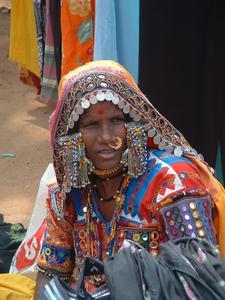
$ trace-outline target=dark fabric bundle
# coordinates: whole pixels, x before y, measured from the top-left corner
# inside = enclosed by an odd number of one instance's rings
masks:
[[[138,250],[134,248],[126,248],[104,262],[104,270],[108,281],[108,285],[112,300],[116,299],[127,299],[131,300],[140,299],[162,300],[177,299],[199,299],[197,300],[225,299],[225,262],[216,247],[210,245],[207,241],[203,241],[195,239],[182,238],[173,243],[169,242],[160,245],[160,255],[156,257],[150,255],[144,250]]]
[[[137,245],[129,241],[129,247],[125,248],[102,263],[93,259],[87,258],[76,289],[72,289],[64,282],[55,276],[45,287],[40,298],[41,300],[58,299],[74,299],[137,300],[181,300],[185,299],[200,300],[220,300],[225,299],[225,262],[216,247],[211,245],[207,241],[196,239],[183,238],[173,242],[168,242],[160,245],[160,254],[156,257],[149,254],[146,250],[138,248]],[[91,295],[85,291],[84,282],[85,276],[101,274],[105,273],[107,280],[107,285],[103,286]]]
[[[61,29],[61,0],[56,0],[54,1],[49,1],[50,11],[50,19],[52,28],[54,28],[53,33],[54,53],[55,57],[56,69],[56,73],[58,84],[61,78],[61,64],[62,56]]]
[[[102,274],[104,273],[103,263],[97,260],[89,258],[86,258],[85,262],[78,281],[76,284],[76,288],[72,288],[64,281],[58,277],[54,277],[43,289],[38,296],[38,300],[48,300],[52,299],[57,300],[79,300],[83,299],[88,300],[94,299],[105,300],[111,300],[107,284],[104,284],[97,288],[91,294],[87,292],[86,288],[84,283],[85,277],[90,276]]]
[[[23,240],[25,236],[26,232],[26,230],[22,224],[20,223],[16,224],[6,223],[2,222],[1,224],[0,222],[0,273],[8,273],[9,271],[12,259],[16,251]]]

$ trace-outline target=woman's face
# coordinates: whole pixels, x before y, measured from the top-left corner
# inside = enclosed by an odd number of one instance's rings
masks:
[[[79,131],[81,132],[85,147],[86,156],[91,160],[96,168],[102,170],[117,167],[121,159],[122,153],[126,147],[126,130],[124,125],[125,123],[123,112],[113,104],[107,101],[103,101],[89,107],[85,112],[80,118],[79,123]],[[108,144],[115,144],[115,137],[120,137],[122,140],[122,147],[117,150],[112,149]]]

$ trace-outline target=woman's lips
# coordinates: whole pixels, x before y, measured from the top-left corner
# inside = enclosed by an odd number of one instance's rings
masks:
[[[106,150],[102,150],[97,152],[98,156],[99,156],[104,159],[111,159],[115,157],[116,153],[114,150],[110,149],[104,149]]]

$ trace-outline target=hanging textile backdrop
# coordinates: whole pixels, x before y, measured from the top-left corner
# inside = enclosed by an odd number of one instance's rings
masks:
[[[211,166],[215,168],[218,147],[220,143],[222,154],[223,167],[225,171],[225,120],[224,116],[225,108],[224,90],[225,76],[225,10],[222,2],[210,0],[188,1],[164,1],[140,1],[140,31],[139,84],[141,88],[159,110],[163,114],[184,134],[194,148],[204,155],[205,159]]]

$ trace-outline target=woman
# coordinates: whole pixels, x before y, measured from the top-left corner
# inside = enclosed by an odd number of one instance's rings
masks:
[[[153,255],[157,255],[160,243],[186,236],[204,238],[208,239],[215,246],[217,242],[212,219],[212,207],[217,201],[211,202],[217,192],[217,200],[222,198],[220,188],[201,158],[185,139],[151,104],[138,88],[129,73],[120,65],[111,61],[96,61],[80,67],[63,78],[59,87],[60,97],[52,122],[51,137],[54,166],[58,184],[49,186],[48,213],[48,224],[38,264],[37,293],[55,274],[65,279],[76,277],[80,266],[86,256],[101,259],[107,258],[117,252],[125,239],[130,239],[144,247]],[[210,178],[212,193],[207,182]]]

